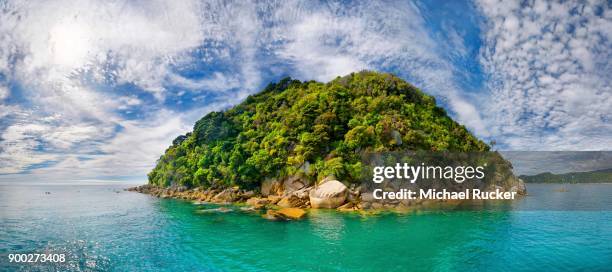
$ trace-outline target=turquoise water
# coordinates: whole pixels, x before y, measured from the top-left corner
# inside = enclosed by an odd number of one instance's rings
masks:
[[[82,271],[144,271],[148,270],[183,271],[397,271],[474,271],[610,271],[612,267],[612,184],[589,184],[584,185],[565,185],[569,192],[553,192],[559,185],[532,185],[528,187],[531,196],[517,202],[510,210],[454,211],[404,215],[384,215],[365,217],[354,214],[347,215],[328,211],[312,212],[306,220],[290,222],[273,222],[262,219],[259,215],[236,211],[224,213],[200,211],[212,208],[175,200],[162,200],[136,193],[121,191],[124,186],[113,185],[61,186],[0,186],[0,270],[47,271],[65,270]],[[54,265],[8,263],[7,253],[66,253],[67,263]]]

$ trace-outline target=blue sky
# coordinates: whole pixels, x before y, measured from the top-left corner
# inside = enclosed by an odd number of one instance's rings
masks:
[[[299,79],[326,81],[356,71],[367,69],[395,73],[433,96],[460,122],[481,138],[496,141],[500,150],[609,150],[612,145],[612,106],[611,57],[612,15],[609,2],[599,1],[466,1],[367,2],[281,1],[252,3],[247,1],[58,1],[0,1],[0,181],[19,181],[125,179],[142,180],[174,137],[189,131],[195,121],[206,113],[235,105],[270,82],[288,76]]]

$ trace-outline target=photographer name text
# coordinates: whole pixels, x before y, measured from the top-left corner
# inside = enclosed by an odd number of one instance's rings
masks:
[[[498,189],[494,191],[485,191],[478,189],[467,189],[463,191],[449,191],[445,189],[440,190],[432,189],[417,189],[419,190],[402,189],[398,191],[384,191],[381,189],[375,189],[372,194],[374,199],[381,200],[385,199],[394,200],[402,200],[406,199],[409,200],[418,199],[441,200],[511,200],[515,199],[517,192],[506,192]]]

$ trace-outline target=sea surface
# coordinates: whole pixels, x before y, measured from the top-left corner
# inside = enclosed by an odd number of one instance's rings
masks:
[[[529,184],[529,196],[503,209],[485,207],[467,210],[413,213],[404,215],[388,214],[365,216],[327,211],[310,212],[307,219],[301,221],[281,222],[266,221],[260,215],[241,211],[233,206],[229,212],[214,210],[218,206],[196,205],[185,201],[161,199],[122,190],[126,185],[0,185],[0,270],[5,271],[612,271],[612,184],[553,185]],[[8,253],[66,253],[66,262],[57,264],[24,263],[8,263]]]

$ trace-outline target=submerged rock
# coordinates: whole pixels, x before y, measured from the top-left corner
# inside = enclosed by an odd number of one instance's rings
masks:
[[[225,213],[233,211],[232,209],[225,207],[217,207],[219,208],[205,209],[195,211],[198,213]]]
[[[278,215],[276,211],[272,210],[267,210],[267,212],[261,216],[264,218],[270,220],[281,220],[281,219]]]
[[[257,210],[256,208],[249,206],[247,207],[240,207],[241,212],[242,211],[249,212],[253,212]]]
[[[224,207],[220,207],[215,210],[222,213],[231,212],[232,210],[232,209]]]

